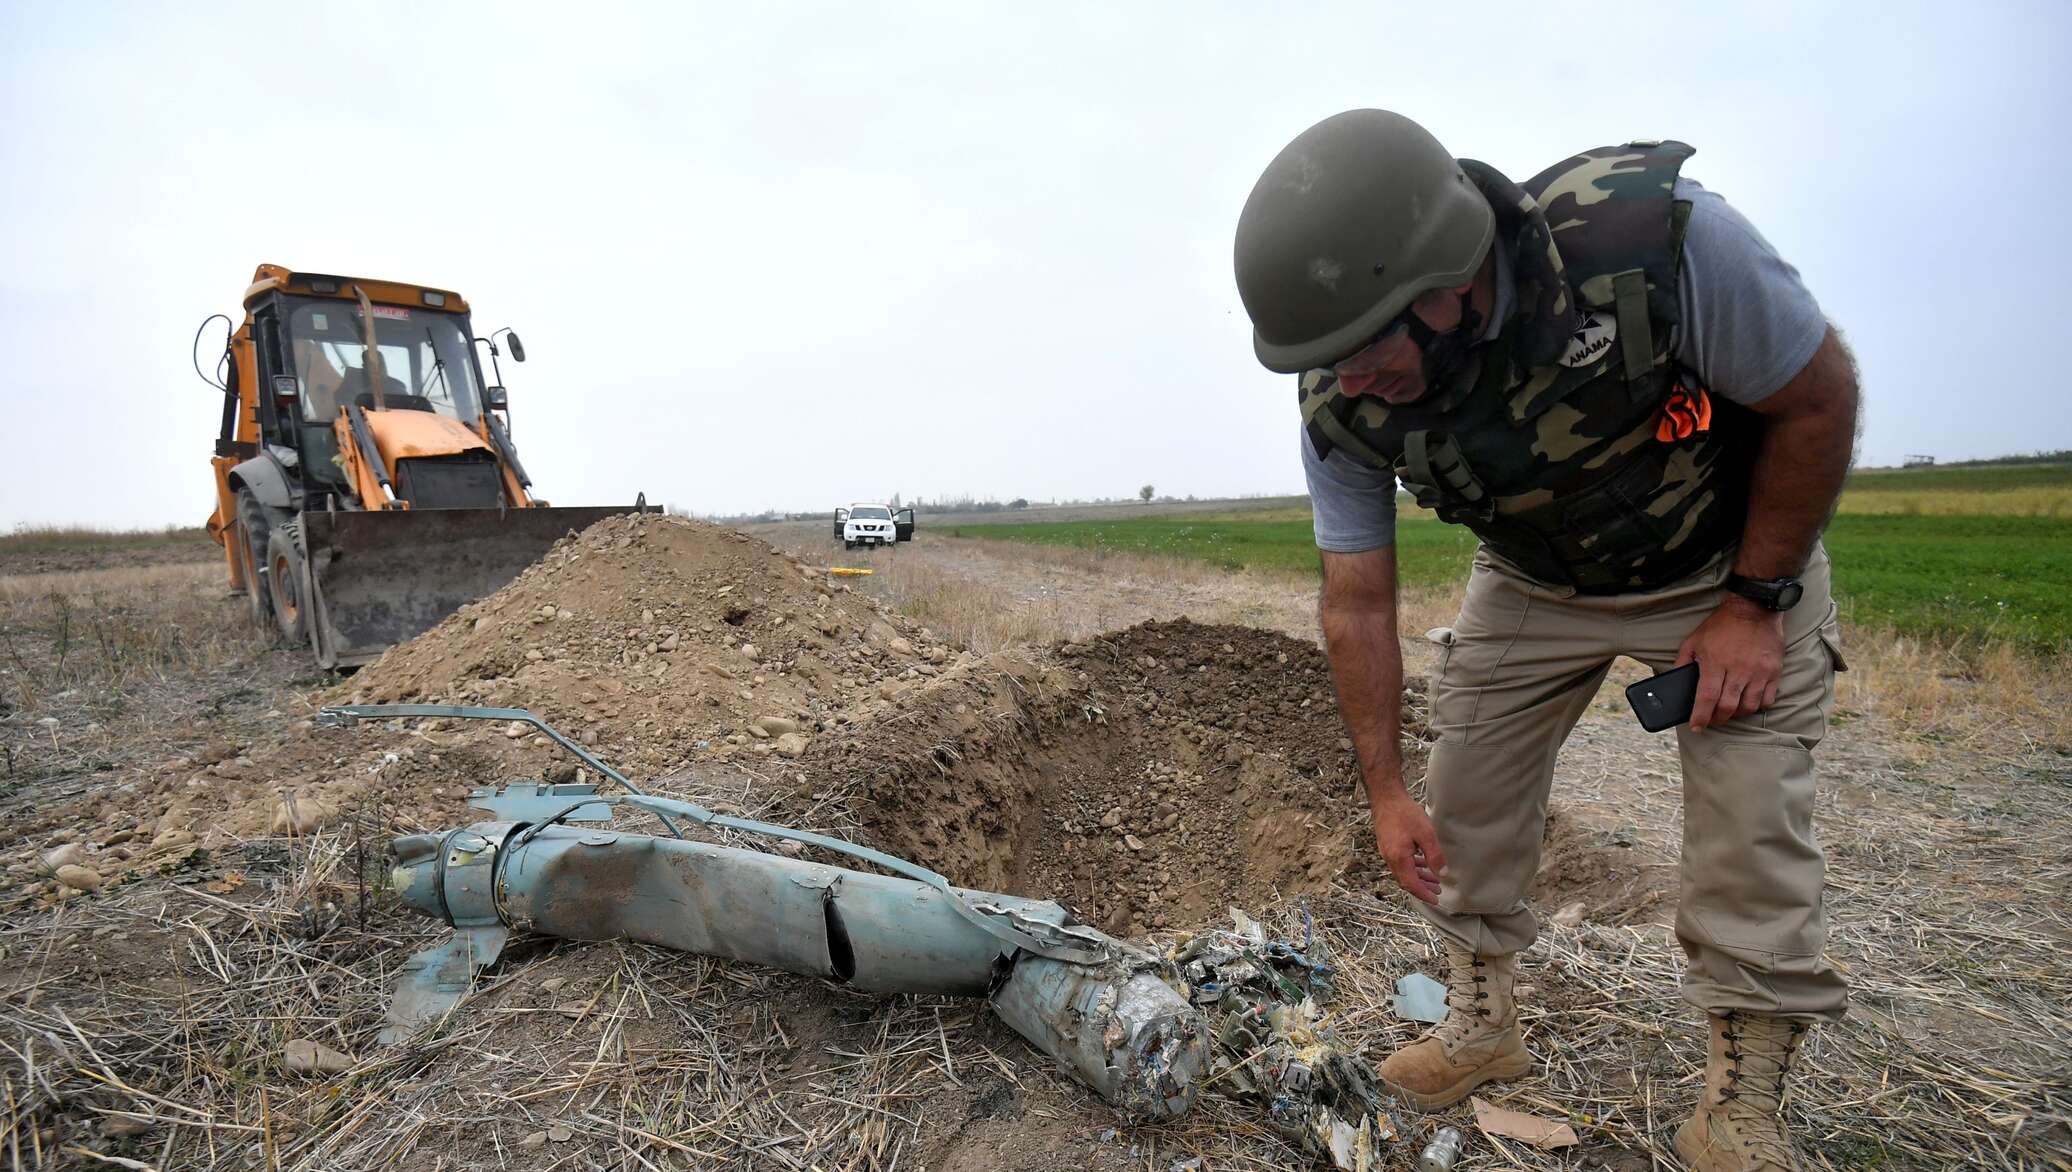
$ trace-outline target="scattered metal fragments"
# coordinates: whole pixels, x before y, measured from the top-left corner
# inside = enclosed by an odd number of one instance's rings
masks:
[[[1412,972],[1397,979],[1391,1006],[1396,1015],[1406,1020],[1435,1024],[1442,1023],[1447,1015],[1447,989],[1444,984],[1422,973]]]
[[[1211,1078],[1227,1083],[1240,1094],[1265,1102],[1268,1125],[1314,1157],[1351,1172],[1380,1167],[1379,1146],[1397,1139],[1396,1123],[1383,1107],[1383,1092],[1371,1065],[1320,1024],[1319,1003],[1331,997],[1330,966],[1309,929],[1305,910],[1305,940],[1300,948],[1287,941],[1268,939],[1260,923],[1233,907],[1233,927],[1183,938],[1172,957],[1187,985],[1191,1002],[1206,1011],[1218,1043]]]
[[[1453,1127],[1442,1127],[1420,1155],[1419,1172],[1451,1172],[1464,1148],[1464,1135]]]
[[[592,786],[522,784],[473,792],[470,803],[493,817],[468,828],[396,839],[394,886],[409,906],[455,927],[452,938],[407,960],[391,1003],[384,1043],[399,1043],[458,1004],[481,969],[495,962],[514,929],[580,941],[625,938],[830,979],[871,991],[986,996],[1001,1019],[1127,1116],[1146,1121],[1176,1118],[1192,1108],[1208,1058],[1208,1028],[1201,1012],[1176,991],[1163,960],[1079,923],[1059,904],[953,887],[934,871],[843,840],[714,813],[690,803],[649,795],[526,711],[431,705],[368,705],[324,709],[327,723],[419,716],[526,721],[631,792],[604,797]],[[686,838],[678,821],[778,838],[862,860],[892,874],[877,874]],[[625,807],[656,814],[677,837],[664,838],[603,828]]]

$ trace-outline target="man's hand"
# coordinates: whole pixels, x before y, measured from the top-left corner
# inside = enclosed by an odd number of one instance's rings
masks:
[[[1425,810],[1399,788],[1394,796],[1371,796],[1370,801],[1378,849],[1389,865],[1398,883],[1406,892],[1427,903],[1436,905],[1445,871],[1445,860],[1432,824]]]
[[[1784,654],[1784,617],[1738,596],[1730,596],[1682,642],[1675,667],[1698,661],[1700,676],[1690,726],[1694,731],[1764,710],[1775,702]]]

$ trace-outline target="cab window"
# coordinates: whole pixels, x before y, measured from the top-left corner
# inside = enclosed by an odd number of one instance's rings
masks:
[[[471,424],[480,416],[479,398],[463,321],[453,315],[424,309],[377,305],[373,309],[375,346],[381,373],[381,396],[386,407],[432,411]],[[367,359],[366,335],[358,304],[338,299],[303,299],[294,302],[288,317],[289,358],[300,387],[305,420],[328,424],[348,402],[372,406],[375,388]]]

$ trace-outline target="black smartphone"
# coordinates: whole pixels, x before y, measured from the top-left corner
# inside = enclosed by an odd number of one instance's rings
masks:
[[[1650,732],[1659,732],[1689,721],[1692,716],[1700,673],[1699,664],[1693,662],[1632,684],[1626,690],[1627,699],[1644,729]]]

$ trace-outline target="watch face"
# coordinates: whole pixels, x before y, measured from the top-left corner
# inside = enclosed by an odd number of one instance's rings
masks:
[[[1782,584],[1778,592],[1775,607],[1779,611],[1788,611],[1797,605],[1803,594],[1803,586],[1798,581],[1789,581]]]

